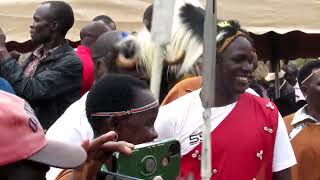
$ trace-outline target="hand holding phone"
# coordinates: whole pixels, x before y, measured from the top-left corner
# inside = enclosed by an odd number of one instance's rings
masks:
[[[131,155],[130,156],[124,155],[120,153],[115,153],[113,157],[113,166],[116,173],[122,174],[138,178],[150,180],[157,179],[161,178],[167,180],[172,180],[179,176],[180,170],[180,166],[181,154],[180,145],[179,141],[172,139],[168,139],[161,141],[141,144],[135,146]]]

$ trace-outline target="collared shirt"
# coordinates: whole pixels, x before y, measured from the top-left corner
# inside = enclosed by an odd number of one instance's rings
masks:
[[[306,108],[307,110],[307,105],[304,106],[297,111],[291,123],[291,125],[295,125],[299,123],[304,121],[305,120],[309,120],[315,123],[319,123],[316,119],[307,113]]]
[[[316,180],[320,179],[320,141],[318,137],[320,137],[320,129],[319,122],[313,117],[309,115],[307,109],[307,105],[300,109],[294,114],[288,115],[290,116],[285,117],[285,121],[287,129],[288,130],[291,142],[297,161],[297,165],[291,168],[292,180]]]
[[[306,127],[305,123],[308,122],[312,122],[318,125],[320,125],[320,123],[313,117],[307,113],[306,108],[307,110],[307,105],[305,105],[296,112],[291,123],[292,126],[294,127],[290,133],[289,131],[289,137],[291,141],[296,135],[297,135]]]
[[[60,45],[59,45],[53,48],[46,52],[41,53],[44,49],[44,45],[42,45],[36,49],[33,53],[33,58],[32,60],[28,65],[24,72],[25,76],[28,77],[33,77],[34,74],[39,64],[51,54],[60,47],[62,46]]]

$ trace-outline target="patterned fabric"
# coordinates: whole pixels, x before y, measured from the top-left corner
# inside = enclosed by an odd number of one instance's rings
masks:
[[[34,74],[39,64],[43,61],[51,54],[61,46],[61,45],[55,47],[46,52],[43,52],[44,51],[44,46],[42,45],[36,49],[33,53],[33,57],[34,56],[32,60],[27,67],[24,72],[25,76],[28,77],[33,77]],[[42,51],[43,53],[42,55]]]

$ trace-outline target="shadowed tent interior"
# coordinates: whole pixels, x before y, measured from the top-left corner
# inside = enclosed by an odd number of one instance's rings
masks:
[[[320,41],[320,21],[316,18],[320,17],[320,4],[318,1],[308,0],[303,1],[299,0],[283,1],[279,0],[260,0],[262,1],[250,0],[237,1],[231,0],[220,0],[218,3],[218,18],[235,19],[239,20],[243,27],[250,32],[256,45],[260,60],[268,60],[275,61],[280,59],[289,60],[301,57],[304,58],[316,58],[320,56],[320,47],[318,44]],[[71,40],[71,45],[75,47],[79,44],[79,33],[82,26],[96,16],[102,14],[108,15],[115,20],[119,30],[130,31],[138,31],[143,27],[142,22],[142,18],[144,10],[153,0],[64,0],[73,6],[75,17],[75,24],[66,37]],[[0,0],[0,17],[1,27],[7,35],[7,46],[9,50],[16,50],[23,53],[31,51],[35,48],[29,40],[29,26],[32,21],[32,15],[39,4],[45,1],[39,0]]]

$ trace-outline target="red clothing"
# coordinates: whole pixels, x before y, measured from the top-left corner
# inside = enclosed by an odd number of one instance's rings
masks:
[[[266,108],[267,101],[245,93],[240,96],[239,101],[231,112],[211,134],[212,142],[212,179],[215,180],[251,180],[255,178],[258,180],[272,180],[272,169],[274,148],[278,125],[278,110],[274,105],[274,109]],[[201,148],[202,144],[201,143],[187,154],[182,157],[181,166],[181,177],[186,177],[192,173],[197,180],[200,180],[201,154]],[[234,145],[240,142],[244,143],[243,146],[234,147]]]
[[[82,62],[83,66],[83,78],[82,85],[81,96],[87,92],[92,87],[94,80],[94,62],[93,62],[91,49],[85,46],[81,45],[77,47],[77,53],[79,57]]]

